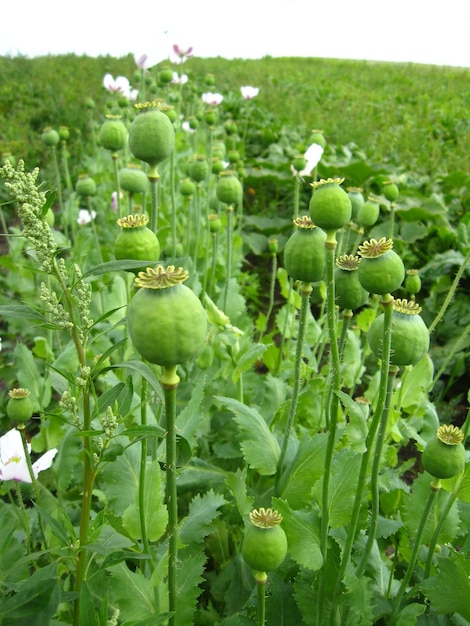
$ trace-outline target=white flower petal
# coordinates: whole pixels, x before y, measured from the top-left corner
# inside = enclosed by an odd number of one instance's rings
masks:
[[[36,461],[32,465],[33,471],[36,478],[38,477],[39,472],[43,471],[50,468],[52,466],[52,462],[56,455],[58,451],[57,449],[51,449],[45,453]]]

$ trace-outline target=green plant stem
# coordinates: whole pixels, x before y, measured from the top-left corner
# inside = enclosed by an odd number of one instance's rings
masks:
[[[117,213],[118,217],[122,217],[121,206],[122,208],[121,197],[118,170],[118,153],[114,152],[111,156],[112,156],[114,176],[116,189]]]
[[[176,613],[177,597],[176,580],[178,537],[178,509],[176,479],[176,463],[177,457],[175,420],[176,422],[176,392],[180,380],[176,372],[176,366],[164,367],[164,372],[160,380],[164,392],[165,404],[166,426],[166,497],[168,513],[168,586],[169,608],[171,615],[169,619],[169,626],[176,626]]]
[[[55,146],[51,146],[53,164],[56,181],[57,189],[57,197],[59,204],[61,214],[63,214],[64,210],[62,190],[62,185],[59,166],[56,147]]]
[[[391,201],[390,208],[390,219],[389,232],[388,237],[393,240],[394,236],[394,232],[395,212],[395,203]]]
[[[265,589],[267,581],[267,572],[255,572],[255,577],[257,588],[257,626],[265,626]]]
[[[428,554],[424,571],[424,579],[429,577],[431,567],[437,541],[442,527],[454,503],[457,498],[462,485],[463,471],[457,479],[452,490],[448,495],[447,500],[443,509],[439,514],[439,518],[428,546]]]
[[[301,177],[298,175],[296,175],[294,181],[294,208],[293,217],[294,221],[298,216],[299,214],[300,198],[300,193]]]
[[[172,210],[171,217],[172,239],[172,263],[176,262],[175,261],[176,255],[177,233],[177,215],[176,206],[175,183],[175,154],[173,150],[170,157],[170,188],[171,210]]]
[[[338,348],[341,361],[342,360],[344,349],[346,342],[347,334],[353,314],[350,309],[344,309],[342,312],[342,319],[343,321],[339,341]]]
[[[193,256],[193,263],[194,271],[197,271],[197,262],[199,250],[199,242],[201,219],[201,184],[197,183],[196,187],[195,208],[195,236]]]
[[[289,277],[289,281],[287,298],[286,305],[286,313],[279,346],[279,351],[277,357],[275,372],[275,376],[279,375],[280,370],[282,361],[283,352],[285,341],[289,316],[289,312],[291,305],[291,293],[292,295],[294,281],[293,281],[292,277]]]
[[[391,330],[393,307],[393,297],[389,294],[384,294],[382,301],[384,312],[383,355],[379,392],[376,409],[371,420],[365,444],[365,450],[362,456],[355,496],[351,517],[342,557],[336,581],[332,604],[332,614],[336,607],[340,594],[342,581],[350,560],[362,503],[363,494],[368,474],[369,460],[371,456],[377,430],[381,420],[383,408],[386,402],[387,390],[389,382],[389,363],[391,344]]]
[[[139,508],[142,542],[145,552],[149,557],[152,564],[153,562],[150,546],[147,533],[147,528],[145,512],[145,485],[147,462],[147,441],[148,443],[147,437],[143,436],[141,443],[140,474],[139,475]],[[141,409],[140,407],[141,425],[144,426],[147,424],[147,380],[142,376],[141,383]]]
[[[429,334],[431,334],[444,315],[453,297],[462,276],[466,266],[470,260],[470,251],[469,251],[463,261],[458,270],[453,282],[441,307],[438,313],[429,327]]]
[[[387,384],[386,397],[380,420],[375,446],[374,455],[371,473],[371,499],[370,516],[367,540],[360,562],[356,569],[356,576],[360,577],[363,572],[375,541],[378,523],[379,511],[379,478],[380,466],[384,441],[387,430],[387,426],[394,383],[395,378],[398,372],[398,367],[390,366]]]
[[[273,252],[271,255],[271,273],[270,277],[269,300],[268,308],[266,314],[265,329],[267,332],[269,325],[270,319],[274,305],[274,296],[276,280],[277,268],[277,253]],[[261,342],[264,333],[262,331],[260,334],[259,341]]]
[[[90,221],[93,234],[95,242],[95,246],[97,250],[99,262],[102,264],[103,262],[101,250],[101,246],[100,241],[98,237],[95,221],[93,217],[91,200],[91,196],[87,196],[87,209],[90,217]]]
[[[303,353],[303,345],[305,333],[306,323],[312,289],[311,283],[307,282],[302,282],[300,290],[301,298],[301,307],[296,346],[296,350],[294,366],[294,379],[288,417],[286,425],[277,469],[275,491],[276,495],[279,495],[278,490],[280,480],[282,476],[284,462],[292,429],[294,424],[297,408],[301,378],[301,369]]]
[[[64,172],[66,188],[69,194],[72,192],[72,185],[70,177],[69,169],[68,165],[67,144],[64,139],[61,143],[62,160]]]
[[[430,492],[425,506],[423,510],[418,528],[415,536],[412,550],[406,571],[401,583],[393,604],[392,611],[388,623],[393,624],[396,622],[396,618],[400,610],[403,597],[413,573],[416,563],[422,535],[425,527],[428,516],[430,512],[436,496],[440,488],[440,481],[437,479],[433,479],[430,486]]]
[[[226,313],[230,278],[231,278],[232,258],[232,249],[233,223],[233,206],[228,204],[226,208],[227,222],[227,236],[226,259],[226,271],[225,284],[223,304],[223,309]]]
[[[28,448],[26,437],[26,432],[24,426],[23,428],[17,427],[21,435],[22,442],[24,454],[29,473],[36,497],[37,504],[39,505],[41,501],[41,495],[38,482],[34,473],[31,460],[30,454]],[[38,511],[38,519],[39,525],[44,547],[46,550],[48,546],[44,527],[40,513]]]
[[[149,176],[151,203],[150,228],[153,232],[157,233],[158,213],[158,193],[157,184],[159,179],[159,175],[149,175]]]
[[[11,491],[8,492],[9,498],[12,505],[12,509],[16,514],[20,522],[23,526],[25,531],[25,549],[26,553],[31,553],[31,533],[29,520],[30,520],[26,510],[23,497],[22,492],[21,482],[17,482],[15,486],[17,495],[17,500],[21,514],[19,513],[12,496]]]
[[[339,403],[338,391],[340,390],[340,361],[337,337],[335,291],[334,273],[335,269],[336,231],[328,231],[325,242],[327,305],[327,319],[330,344],[331,374],[331,395],[327,412],[327,423],[329,427],[327,446],[325,456],[324,470],[322,490],[320,547],[324,563],[327,563],[329,517],[329,489],[334,448],[336,437],[337,422]],[[320,624],[323,611],[323,602],[325,579],[325,568],[322,568],[319,578],[317,613],[317,623]]]

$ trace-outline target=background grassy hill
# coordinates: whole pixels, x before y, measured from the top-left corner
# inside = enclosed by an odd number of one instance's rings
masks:
[[[177,69],[200,81],[207,74],[214,74],[215,84],[207,89],[223,93],[229,102],[230,92],[239,95],[239,86],[248,84],[260,87],[257,105],[268,109],[276,125],[293,127],[306,132],[313,128],[323,129],[330,144],[341,145],[354,144],[371,158],[431,174],[470,169],[468,146],[470,142],[470,69],[407,64],[309,58],[265,58],[257,60],[193,58]],[[122,58],[64,55],[30,59],[22,57],[0,57],[0,152],[11,152],[24,159],[30,166],[41,165],[41,130],[48,125],[68,125],[76,142],[86,130],[87,118],[86,101],[92,99],[95,103],[97,120],[102,119],[103,108],[108,95],[102,84],[103,74],[124,75],[137,87],[134,78],[136,67],[132,54]]]

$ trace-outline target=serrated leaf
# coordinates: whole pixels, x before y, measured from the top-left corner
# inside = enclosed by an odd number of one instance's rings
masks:
[[[407,373],[403,378],[403,382],[401,392],[401,405],[403,409],[407,409],[418,406],[425,400],[432,386],[434,370],[433,362],[429,355],[425,355],[415,366],[411,367]]]
[[[429,598],[433,607],[438,614],[449,614],[458,613],[467,620],[470,620],[470,562],[465,554],[459,553],[452,551],[448,557],[438,559],[438,573],[431,578],[429,578],[422,583],[422,587]]]
[[[324,470],[324,461],[328,435],[325,433],[320,433],[312,437],[304,436],[300,442],[297,453],[291,465],[285,473],[286,478],[286,482],[281,483],[280,492],[281,497],[286,500],[291,508],[296,509],[307,507],[312,500],[312,490],[314,485],[323,474]]]
[[[224,505],[226,501],[222,495],[214,493],[212,489],[202,495],[196,495],[190,503],[188,515],[182,522],[180,530],[180,538],[183,544],[187,545],[191,543],[201,543],[212,531],[212,521],[221,514],[218,508]]]
[[[403,608],[398,615],[396,621],[396,626],[415,626],[417,622],[417,618],[425,612],[426,608],[426,604],[410,603]]]
[[[147,466],[145,475],[144,498],[144,515],[147,534],[149,540],[153,542],[158,541],[164,534],[168,521],[168,514],[166,506],[164,504],[164,496],[161,478],[161,469],[157,460]],[[133,539],[138,540],[142,538],[142,531],[140,515],[139,498],[138,492],[136,495],[136,501],[125,510],[123,516],[123,524],[128,533]]]
[[[368,414],[367,405],[358,403],[345,393],[341,391],[336,391],[337,394],[347,413],[349,420],[345,430],[345,434],[351,447],[358,452],[365,452],[366,448],[365,443],[368,431],[367,420]]]
[[[349,449],[342,449],[333,459],[329,490],[328,498],[329,516],[329,523],[332,528],[338,528],[344,526],[350,522],[352,508],[354,502],[361,458],[361,454],[355,452]],[[323,481],[318,481],[314,488],[314,494],[320,503],[322,500]]]
[[[463,473],[452,478],[448,479],[443,479],[441,482],[442,487],[447,491],[452,492],[457,491],[457,498],[463,502],[470,502],[470,463],[466,463]]]
[[[111,594],[113,603],[120,608],[120,618],[127,623],[139,620],[145,620],[149,618],[149,615],[157,617],[158,612],[155,606],[155,596],[153,587],[151,583],[138,568],[134,572],[128,568],[126,564],[122,562],[109,568],[111,579]]]
[[[176,613],[176,626],[187,626],[194,623],[194,614],[196,607],[198,598],[202,591],[199,585],[204,581],[202,574],[206,559],[205,554],[191,555],[185,555],[184,550],[179,552],[179,564],[177,570],[176,581],[178,593],[178,599]]]
[[[290,508],[287,502],[282,499],[274,498],[273,503],[274,508],[283,516],[282,526],[286,533],[288,541],[288,551],[292,558],[301,566],[309,569],[315,571],[321,568],[323,564],[323,558],[320,547],[320,521],[318,515],[314,510],[309,510],[295,511]]]
[[[198,435],[201,428],[201,423],[205,416],[202,409],[202,403],[205,391],[205,380],[201,383],[194,386],[190,399],[182,410],[178,415],[176,419],[176,427],[181,436],[185,438],[192,448],[196,444]]]
[[[30,397],[35,411],[42,409],[49,403],[50,397],[50,390],[48,395],[44,393],[44,387],[47,379],[40,373],[32,353],[24,344],[18,343],[14,350],[14,354],[17,368],[16,372],[17,374],[18,386],[30,390]],[[43,403],[47,399],[47,404]]]
[[[243,518],[253,509],[254,498],[247,495],[246,472],[246,467],[242,471],[239,467],[235,473],[229,473],[225,481],[235,499],[240,516]]]
[[[360,624],[373,624],[373,591],[371,585],[371,581],[365,576],[358,577],[354,575],[347,575],[344,580],[347,591],[345,594],[346,603],[352,615],[360,619]]]
[[[240,431],[240,446],[244,457],[249,466],[256,470],[262,475],[271,475],[275,474],[280,453],[279,445],[276,439],[269,429],[263,417],[254,409],[232,398],[215,396],[225,407],[234,413],[234,419],[238,426]]]
[[[250,345],[247,350],[243,352],[242,356],[237,356],[237,360],[236,365],[232,373],[232,379],[235,384],[239,380],[242,373],[248,370],[255,362],[261,358],[266,349],[266,345],[255,343]]]
[[[411,538],[413,538],[420,522],[422,512],[429,497],[431,490],[430,486],[432,477],[426,472],[419,475],[417,479],[413,482],[411,494],[402,494],[402,498],[400,508],[405,526]],[[449,495],[441,489],[439,492],[435,495],[433,505],[426,522],[421,540],[422,544],[428,544],[441,518]],[[457,507],[455,501],[443,523],[438,538],[438,543],[442,543],[451,542],[457,535],[460,521]]]

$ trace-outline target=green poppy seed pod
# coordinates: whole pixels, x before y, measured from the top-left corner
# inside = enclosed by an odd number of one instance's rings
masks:
[[[335,231],[341,228],[350,221],[352,212],[351,201],[346,191],[339,186],[345,180],[341,178],[330,178],[312,183],[313,193],[309,205],[310,215],[314,223],[325,231]]]
[[[421,281],[418,270],[414,269],[411,269],[406,272],[405,284],[405,288],[410,295],[414,296],[420,292],[421,288]]]
[[[132,122],[129,129],[129,146],[131,151],[136,158],[149,164],[150,168],[147,176],[151,179],[158,179],[159,175],[157,171],[157,166],[173,152],[175,144],[175,133],[173,125],[167,115],[161,110],[163,104],[156,102],[137,105],[139,112]]]
[[[163,111],[167,116],[173,124],[178,118],[178,115],[174,107],[172,106],[167,106]]]
[[[278,250],[278,239],[276,238],[272,238],[268,239],[268,249],[271,254],[277,254]]]
[[[322,130],[313,129],[311,133],[310,142],[319,145],[323,148],[325,148],[326,144],[327,143]]]
[[[145,263],[158,261],[160,256],[160,243],[155,233],[150,229],[147,226],[149,220],[147,215],[143,214],[132,214],[125,217],[118,219],[117,222],[121,229],[115,241],[114,250],[115,256],[117,260],[129,259],[146,261]],[[131,271],[136,274],[140,271],[145,270],[144,266]]]
[[[85,108],[89,109],[87,110],[91,110],[95,109],[95,105],[96,107],[94,100],[90,98],[87,98],[85,101]]]
[[[365,242],[359,246],[358,253],[362,258],[358,271],[359,280],[364,288],[369,292],[374,294],[383,295],[391,293],[400,287],[405,277],[405,270],[403,262],[400,257],[393,249],[393,241],[384,237],[378,240],[373,239]]]
[[[210,73],[209,73],[205,75],[204,80],[206,86],[214,86],[216,81],[215,82],[215,78],[214,74]]]
[[[360,283],[357,270],[360,262],[360,257],[352,255],[343,255],[336,259],[335,277],[336,299],[336,303],[341,310],[347,309],[352,311],[362,306],[367,302],[369,295]]]
[[[209,229],[212,234],[216,234],[220,232],[222,227],[222,223],[218,215],[219,214],[212,213],[208,215]]]
[[[58,145],[60,141],[60,137],[58,132],[50,127],[43,128],[43,130],[41,138],[43,143],[47,146],[54,147]]]
[[[354,221],[356,220],[360,209],[365,201],[361,188],[353,187],[347,189],[348,195],[351,201],[352,212],[351,216]]]
[[[138,164],[129,164],[128,166],[119,170],[118,175],[119,184],[121,189],[131,194],[138,193],[142,193],[146,191],[148,187],[148,177]]]
[[[82,174],[84,175],[80,175],[76,183],[75,188],[76,191],[79,196],[86,197],[95,196],[97,188],[94,179],[87,174]]]
[[[380,212],[380,207],[378,199],[377,199],[372,196],[370,196],[362,205],[359,209],[356,219],[357,224],[362,228],[368,228],[375,224],[379,218]]]
[[[294,158],[293,165],[294,169],[298,172],[299,172],[305,169],[307,165],[307,160],[304,155],[299,155]]]
[[[186,197],[191,197],[195,195],[196,191],[196,185],[191,179],[187,178],[183,180],[182,180],[179,187],[180,191],[181,194]]]
[[[59,129],[59,134],[60,140],[65,141],[67,141],[68,140],[70,136],[70,132],[68,127],[66,126],[60,126]]]
[[[399,191],[398,186],[394,183],[389,181],[385,183],[384,184],[383,191],[385,198],[391,202],[395,202],[398,198],[399,194]]]
[[[244,560],[248,566],[257,572],[267,572],[278,568],[283,562],[286,556],[288,547],[286,534],[280,525],[282,521],[282,517],[276,510],[260,508],[259,510],[254,510],[249,513],[250,521],[245,530],[242,546],[242,555]]]
[[[233,170],[226,170],[220,174],[216,185],[216,195],[218,200],[223,203],[229,205],[236,205],[241,201],[243,190],[242,185]]]
[[[216,157],[215,157],[213,158],[212,159],[211,168],[211,172],[214,174],[218,175],[222,172],[224,171],[224,164],[222,160]]]
[[[457,427],[450,425],[441,425],[438,429],[436,435],[427,444],[422,454],[422,461],[424,469],[434,477],[440,479],[445,479],[454,477],[462,471],[466,462],[466,452],[463,444],[464,434],[462,430]]]
[[[158,77],[158,79],[161,84],[166,84],[170,83],[173,79],[173,75],[174,73],[172,69],[170,68],[164,68],[159,72]]]
[[[230,150],[228,153],[228,159],[230,164],[232,165],[237,164],[240,160],[240,154],[238,150]]]
[[[28,389],[20,388],[9,390],[9,398],[6,409],[8,417],[13,424],[22,424],[30,419],[33,414],[33,406],[30,397],[30,392]]]
[[[238,129],[235,121],[231,119],[228,119],[224,124],[224,128],[226,132],[228,135],[232,135],[236,134]]]
[[[124,148],[127,137],[127,130],[125,125],[119,115],[108,115],[106,120],[102,125],[100,129],[98,138],[102,147],[113,152],[116,152]]]
[[[303,216],[294,220],[294,223],[297,228],[289,238],[284,249],[284,263],[287,273],[295,280],[312,283],[321,281],[324,275],[326,263],[325,256],[325,247],[326,233],[321,229],[316,227],[309,216]]]
[[[417,303],[403,299],[398,299],[393,301],[390,364],[398,366],[414,365],[424,357],[429,348],[430,341],[428,328],[420,315],[421,308]],[[372,352],[380,359],[382,354],[384,323],[384,314],[382,313],[374,319],[369,329],[367,338]]]
[[[191,116],[188,120],[189,125],[190,129],[195,130],[199,127],[200,122],[199,121],[195,116]]]
[[[217,109],[213,108],[210,108],[205,111],[204,116],[205,122],[209,125],[207,126],[213,127],[217,121],[218,117],[218,113]]]
[[[206,180],[209,175],[209,165],[205,156],[203,155],[196,155],[191,161],[189,165],[189,175],[191,179],[197,183],[201,183],[202,181]]]
[[[226,153],[226,147],[224,142],[220,141],[216,141],[213,146],[212,152],[212,156],[224,160]]]

